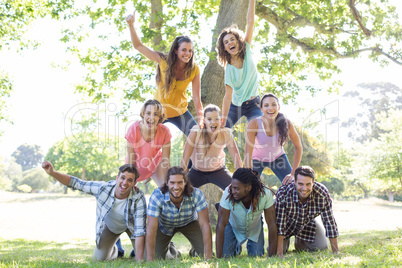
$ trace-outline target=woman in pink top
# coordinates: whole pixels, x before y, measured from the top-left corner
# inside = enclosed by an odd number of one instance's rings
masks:
[[[202,127],[194,126],[191,131],[184,148],[183,157],[181,161],[181,167],[187,170],[188,162],[191,156],[192,163],[192,167],[188,173],[188,177],[194,187],[199,187],[207,183],[212,183],[224,190],[231,182],[231,174],[225,166],[225,156],[224,149],[226,146],[235,164],[235,169],[242,167],[241,159],[230,129],[228,128],[221,128],[222,120],[219,107],[212,104],[205,106],[203,117],[204,117]]]
[[[263,114],[261,117],[251,120],[248,126],[245,147],[245,157],[244,159],[245,167],[255,169],[260,175],[265,167],[269,167],[284,185],[294,181],[294,170],[299,166],[302,155],[302,148],[300,139],[292,123],[281,113],[279,113],[280,107],[278,98],[273,93],[268,93],[263,96],[260,105],[261,110]],[[292,168],[283,149],[283,145],[290,139],[295,148],[295,153]]]
[[[137,182],[152,178],[158,186],[163,186],[170,164],[169,160],[170,156],[171,145],[170,141],[171,135],[169,128],[162,124],[164,117],[163,107],[159,101],[155,100],[147,100],[143,106],[140,113],[142,120],[136,122],[130,126],[125,137],[127,141],[127,154],[126,163],[135,164],[140,174]]]

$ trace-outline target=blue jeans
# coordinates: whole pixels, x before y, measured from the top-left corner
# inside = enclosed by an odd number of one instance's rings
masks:
[[[231,104],[226,124],[226,127],[231,128],[235,125],[242,116],[246,116],[248,121],[252,119],[263,115],[262,114],[260,107],[260,97],[258,96],[253,99],[252,100],[243,102],[241,106],[237,106],[232,103]]]
[[[283,154],[275,160],[271,162],[264,162],[256,160],[253,159],[253,170],[257,171],[258,172],[260,176],[265,168],[267,167],[271,169],[281,182],[282,182],[286,175],[290,174],[292,170],[292,168],[286,155],[287,154]]]
[[[197,123],[189,111],[187,110],[185,113],[179,116],[166,119],[163,123],[163,124],[167,123],[171,123],[173,124],[178,128],[187,136],[189,135],[190,131],[193,126],[197,125]]]
[[[223,254],[224,257],[230,257],[238,255],[241,253],[241,244],[237,240],[233,231],[232,227],[229,222],[226,226],[224,231]],[[248,256],[262,256],[264,253],[264,239],[263,224],[261,224],[261,231],[257,242],[252,241],[248,239],[247,242],[247,246]],[[262,217],[261,220],[262,222]]]

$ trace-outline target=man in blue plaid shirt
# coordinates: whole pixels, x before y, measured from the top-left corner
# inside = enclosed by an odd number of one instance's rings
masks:
[[[331,198],[327,189],[323,184],[315,181],[315,174],[313,168],[306,166],[300,166],[295,171],[295,179],[294,183],[282,186],[277,190],[275,204],[277,221],[278,237],[277,255],[282,257],[289,247],[289,240],[291,236],[295,236],[295,249],[300,250],[313,251],[323,249],[328,249],[328,242],[325,236],[329,238],[333,253],[338,253],[338,246],[337,237],[339,236],[336,222],[333,215]],[[324,232],[324,228],[320,222],[314,219],[321,214],[322,221],[325,227],[326,236]]]
[[[95,196],[97,201],[96,215],[97,219],[96,224],[96,245],[93,257],[95,261],[104,260],[111,260],[117,257],[118,253],[117,248],[115,244],[122,233],[126,232],[131,239],[132,244],[134,248],[137,261],[143,260],[144,255],[144,251],[146,220],[146,202],[143,192],[134,187],[139,174],[135,166],[130,164],[123,165],[119,168],[119,172],[115,180],[107,182],[99,181],[84,181],[72,176],[55,171],[52,164],[47,161],[42,163],[42,168],[51,176],[64,185],[70,188],[84,192]]]
[[[147,221],[148,221],[146,238],[147,260],[151,261],[155,259],[155,254],[157,259],[165,259],[168,251],[169,244],[175,233],[180,232],[189,240],[193,248],[198,255],[207,258],[212,258],[212,235],[208,213],[207,203],[203,194],[199,189],[193,187],[189,181],[183,168],[179,167],[173,167],[168,170],[166,182],[163,186],[154,190],[149,200]]]

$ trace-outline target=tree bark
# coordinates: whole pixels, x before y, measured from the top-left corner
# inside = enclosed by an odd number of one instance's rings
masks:
[[[208,63],[204,70],[201,79],[201,99],[204,106],[208,104],[215,104],[221,107],[223,98],[225,93],[224,78],[224,68],[218,64],[215,53],[213,57],[210,58]],[[211,52],[215,52],[216,41],[223,28],[231,26],[233,24],[237,24],[239,29],[245,30],[248,6],[249,0],[222,0],[220,4],[219,12],[211,43]],[[216,226],[217,212],[215,208],[215,203],[220,202],[222,191],[215,185],[211,184],[207,184],[201,187],[202,192],[203,192],[208,203],[209,215],[210,222],[213,228]],[[192,101],[189,105],[189,109],[192,114],[196,114]]]

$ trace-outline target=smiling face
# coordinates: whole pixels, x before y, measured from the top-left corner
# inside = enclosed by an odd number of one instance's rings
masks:
[[[314,184],[314,180],[310,177],[299,174],[298,174],[295,179],[295,184],[297,193],[301,202],[305,203],[306,202],[308,197],[312,192],[313,184]]]
[[[277,99],[273,97],[265,97],[262,101],[261,112],[262,110],[263,116],[264,116],[268,119],[275,119],[277,116],[279,112],[280,108],[280,106]]]
[[[232,180],[231,187],[231,191],[235,202],[239,202],[245,200],[246,198],[250,198],[251,185],[247,185],[234,178]]]
[[[204,118],[204,122],[207,132],[211,134],[219,130],[222,122],[222,119],[218,111],[209,111],[205,113]]]
[[[161,116],[160,111],[158,111],[158,108],[154,105],[147,105],[145,109],[144,108],[143,121],[143,125],[148,129],[155,129],[156,127],[159,123]]]
[[[193,47],[192,43],[186,42],[182,42],[179,46],[177,50],[175,52],[177,56],[177,59],[181,61],[186,64],[189,63],[193,55]]]
[[[223,43],[225,50],[226,51],[232,56],[237,55],[239,52],[239,43],[235,35],[228,33],[223,39]]]
[[[123,199],[127,198],[132,188],[135,184],[136,180],[136,174],[132,173],[126,171],[121,173],[117,176],[116,181],[115,197],[119,199]]]
[[[181,202],[182,198],[183,200],[184,191],[186,184],[183,175],[179,174],[174,174],[176,175],[170,175],[167,184],[169,191],[171,201],[176,202]]]

